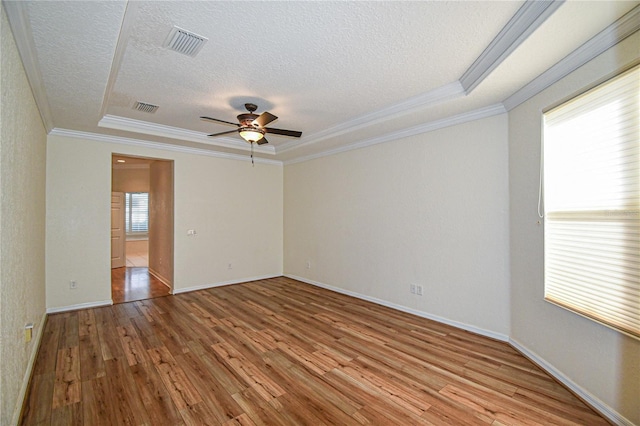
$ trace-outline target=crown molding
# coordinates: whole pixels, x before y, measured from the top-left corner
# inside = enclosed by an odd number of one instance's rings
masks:
[[[103,98],[100,116],[106,116],[110,98],[117,80],[118,75],[129,39],[131,33],[138,13],[138,3],[133,1],[127,1],[117,43],[115,49],[110,71],[107,81]]]
[[[293,141],[283,144],[277,149],[277,153],[282,153],[305,146],[311,145],[321,141],[347,133],[409,113],[419,108],[430,107],[442,102],[454,99],[465,95],[464,90],[459,82],[457,81],[416,96],[412,97],[398,103],[371,113],[360,116],[354,119],[337,125],[304,138],[302,143]]]
[[[10,1],[3,0],[2,5],[5,10],[21,60],[44,126],[48,133],[53,129],[53,121],[50,106],[47,99],[45,87],[40,69],[32,33],[28,12],[28,2]]]
[[[527,0],[524,4],[509,21],[482,53],[462,76],[459,80],[467,95],[476,87],[497,67],[550,16],[561,6],[564,0]]]
[[[640,6],[636,6],[616,21],[547,70],[534,79],[503,101],[508,112],[531,98],[569,74],[607,50],[631,35],[640,29]]]
[[[476,87],[508,56],[553,13],[562,5],[565,0],[526,0],[524,4],[459,80],[313,134],[296,141],[287,142],[278,146],[270,145],[254,146],[255,151],[263,154],[274,155],[288,152],[395,118],[413,112],[417,109],[433,107],[443,102],[465,97]],[[499,104],[379,136],[327,151],[287,161],[284,164],[291,164],[410,136],[508,111],[524,102],[640,29],[640,5],[636,7]],[[92,139],[97,140],[241,160],[247,160],[245,156],[153,142],[142,140],[66,130],[54,128],[51,112],[39,67],[28,15],[28,2],[2,0],[30,84],[44,125],[49,134]],[[234,138],[210,138],[204,133],[106,114],[99,122],[98,126],[131,132],[205,144],[248,152],[251,148],[248,144]],[[126,10],[103,102],[103,111],[107,104],[126,46],[130,28],[129,23],[137,13],[137,6],[130,2]],[[281,161],[256,158],[257,162],[283,165]]]
[[[221,138],[211,139],[205,133],[199,132],[137,120],[111,115],[106,115],[99,121],[98,126],[108,128],[138,133],[207,144],[245,151],[251,151],[251,146],[245,142],[236,139],[228,138]],[[266,154],[275,155],[276,151],[274,145],[255,145],[253,151]]]
[[[66,137],[89,140],[106,143],[111,143],[149,148],[190,154],[207,156],[240,161],[251,161],[250,157],[244,155],[236,154],[224,153],[216,151],[212,151],[196,148],[174,145],[129,138],[99,134],[58,128],[54,128],[48,135]],[[254,163],[268,164],[281,166],[283,161],[253,157]]]
[[[369,114],[364,115],[304,138],[302,143],[290,142],[280,145],[277,149],[277,153],[282,153],[317,143],[321,141],[347,133],[409,113],[419,108],[432,107],[439,103],[468,95],[478,85],[507,57],[553,13],[560,7],[564,0],[527,0],[524,4],[492,41],[484,51],[474,62],[459,80]]]
[[[489,106],[449,117],[433,121],[372,138],[318,153],[285,161],[284,164],[287,165],[303,162],[352,150],[392,141],[429,132],[443,128],[460,124],[505,113],[508,112],[502,104],[495,104]]]

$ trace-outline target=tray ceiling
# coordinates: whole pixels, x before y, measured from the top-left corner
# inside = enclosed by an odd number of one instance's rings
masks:
[[[246,102],[258,104],[258,113],[268,111],[279,117],[272,127],[302,130],[301,140],[269,135],[269,144],[255,148],[258,159],[290,162],[373,143],[379,143],[462,120],[497,114],[524,100],[534,81],[582,46],[591,56],[598,53],[583,46],[619,19],[627,25],[615,34],[619,39],[638,29],[638,2],[426,1],[302,1],[298,2],[168,1],[3,1],[45,124],[52,133],[115,139],[127,144],[142,141],[198,152],[245,157],[250,146],[237,136],[208,138],[206,134],[233,130],[228,126],[198,119],[203,115],[234,122]],[[207,39],[194,57],[167,48],[166,40],[175,26]],[[135,107],[140,103],[158,106],[152,113],[149,106]]]

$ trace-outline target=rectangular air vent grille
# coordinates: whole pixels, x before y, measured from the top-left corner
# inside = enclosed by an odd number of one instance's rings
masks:
[[[183,54],[194,57],[200,50],[208,39],[204,37],[174,26],[167,38],[165,42],[165,47]]]
[[[141,102],[136,102],[133,107],[135,110],[144,112],[149,113],[155,113],[159,106],[147,103]]]

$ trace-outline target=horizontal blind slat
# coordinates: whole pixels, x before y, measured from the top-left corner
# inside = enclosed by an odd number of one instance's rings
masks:
[[[571,310],[640,338],[640,65],[631,70],[549,111],[544,114],[544,177],[545,299]]]

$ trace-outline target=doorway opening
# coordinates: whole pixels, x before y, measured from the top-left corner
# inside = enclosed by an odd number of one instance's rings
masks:
[[[112,277],[111,282],[112,299],[114,304],[157,297],[166,296],[172,293],[173,279],[173,161],[113,154],[112,159],[111,248]]]

